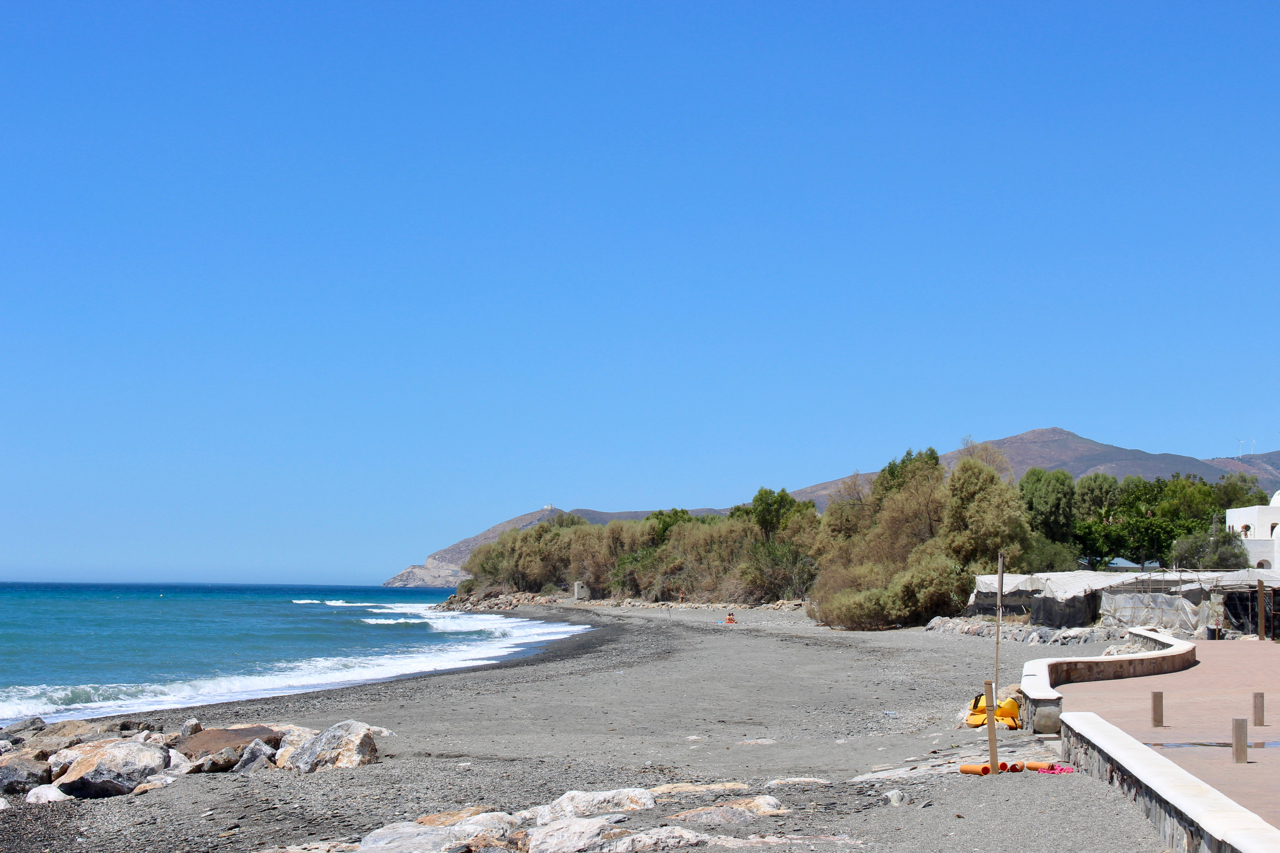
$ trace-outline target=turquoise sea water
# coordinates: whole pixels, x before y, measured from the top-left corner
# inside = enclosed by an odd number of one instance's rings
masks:
[[[321,586],[52,584],[0,583],[0,725],[35,714],[51,719],[102,715],[298,692],[493,662],[585,628],[509,617],[433,611],[430,606],[446,599],[448,590]]]

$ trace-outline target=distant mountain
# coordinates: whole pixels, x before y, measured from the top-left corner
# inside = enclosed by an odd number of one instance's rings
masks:
[[[496,541],[502,533],[514,529],[527,529],[551,518],[564,514],[564,510],[548,505],[540,510],[522,515],[497,524],[481,533],[455,543],[428,556],[423,564],[410,566],[394,577],[382,583],[383,587],[408,587],[453,588],[468,577],[461,567],[478,546]],[[579,515],[593,524],[604,525],[613,520],[636,520],[645,518],[651,511],[604,512],[587,509],[572,509],[569,513]],[[728,511],[708,509],[690,510],[695,516],[711,513],[724,514]]]
[[[988,442],[1005,454],[1012,466],[1015,479],[1019,478],[1031,467],[1066,470],[1076,478],[1095,472],[1106,473],[1121,479],[1131,474],[1152,480],[1158,477],[1168,478],[1175,473],[1198,475],[1210,481],[1216,481],[1227,470],[1202,460],[1173,454],[1152,454],[1144,451],[1127,449],[1090,440],[1060,428],[1033,430],[1019,435]],[[960,451],[953,451],[941,457],[946,465],[953,467],[960,457]]]
[[[1271,494],[1280,489],[1280,450],[1261,454],[1250,454],[1234,458],[1214,458],[1205,461],[1225,472],[1233,472],[1238,471],[1258,477],[1261,488]]]
[[[563,511],[549,505],[540,510],[522,515],[497,524],[481,533],[455,543],[428,556],[422,565],[411,566],[399,574],[383,583],[383,587],[419,587],[442,588],[455,587],[469,575],[460,569],[472,552],[481,545],[496,541],[503,532],[514,529],[526,529],[534,526],[544,520],[560,515]]]
[[[1046,428],[988,442],[1003,452],[1009,461],[1016,480],[1032,467],[1066,470],[1076,478],[1099,471],[1121,479],[1132,474],[1147,479],[1171,477],[1175,473],[1196,474],[1211,482],[1228,473],[1238,471],[1257,476],[1262,489],[1270,494],[1280,489],[1280,451],[1229,458],[1199,459],[1173,454],[1155,454],[1096,442],[1060,428]],[[416,586],[453,587],[468,576],[460,568],[477,546],[494,541],[507,529],[526,529],[564,512],[552,506],[514,518],[430,555],[422,565],[412,566],[382,585],[395,587]],[[789,492],[799,501],[813,500],[821,512],[850,477],[843,477]],[[650,511],[605,512],[588,509],[570,510],[594,524],[645,518]],[[960,460],[960,451],[951,451],[940,458],[950,468]],[[728,509],[703,508],[690,511],[695,515],[728,513]],[[861,474],[869,486],[876,473]]]

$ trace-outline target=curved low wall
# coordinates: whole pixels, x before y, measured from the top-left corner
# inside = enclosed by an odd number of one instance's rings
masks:
[[[1131,638],[1150,650],[1145,652],[1107,657],[1069,658],[1050,658],[1031,660],[1024,665],[1021,688],[1027,700],[1021,706],[1021,721],[1024,728],[1040,733],[1055,733],[1059,731],[1062,708],[1062,695],[1052,688],[1065,683],[1107,680],[1160,674],[1182,670],[1196,664],[1195,644],[1144,629],[1133,628],[1128,631]]]

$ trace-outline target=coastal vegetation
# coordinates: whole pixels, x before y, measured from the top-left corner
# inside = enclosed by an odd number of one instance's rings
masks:
[[[933,447],[892,460],[874,477],[857,474],[847,478],[823,511],[780,490],[764,489],[725,516],[676,508],[652,513],[644,519],[593,525],[575,514],[562,514],[525,529],[508,530],[492,543],[477,547],[463,567],[472,575],[459,591],[552,592],[585,582],[593,597],[624,597],[660,601],[766,602],[808,597],[810,616],[825,624],[861,630],[922,623],[937,615],[953,615],[963,608],[977,575],[995,571],[1001,553],[1008,571],[1037,572],[1104,566],[1117,556],[1138,563],[1176,561],[1185,568],[1242,568],[1246,566],[1238,539],[1220,529],[1225,508],[1266,502],[1253,477],[1233,473],[1212,484],[1194,476],[1148,480],[1095,473],[1076,481],[1067,471],[1032,468],[1015,482],[999,449],[967,440],[950,472]]]

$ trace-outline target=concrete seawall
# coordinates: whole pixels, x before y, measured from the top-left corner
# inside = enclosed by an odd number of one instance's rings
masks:
[[[1149,649],[1145,652],[1107,657],[1043,659],[1029,661],[1024,665],[1021,688],[1027,700],[1022,706],[1020,714],[1023,727],[1038,733],[1055,733],[1059,731],[1062,712],[1062,695],[1052,688],[1058,685],[1075,682],[1108,680],[1160,674],[1179,671],[1196,664],[1195,644],[1143,629],[1134,628],[1128,633],[1131,639]]]
[[[1165,843],[1176,853],[1271,853],[1280,850],[1280,830],[1095,714],[1078,712],[1061,714],[1063,758],[1085,773],[1120,789],[1143,810]]]

